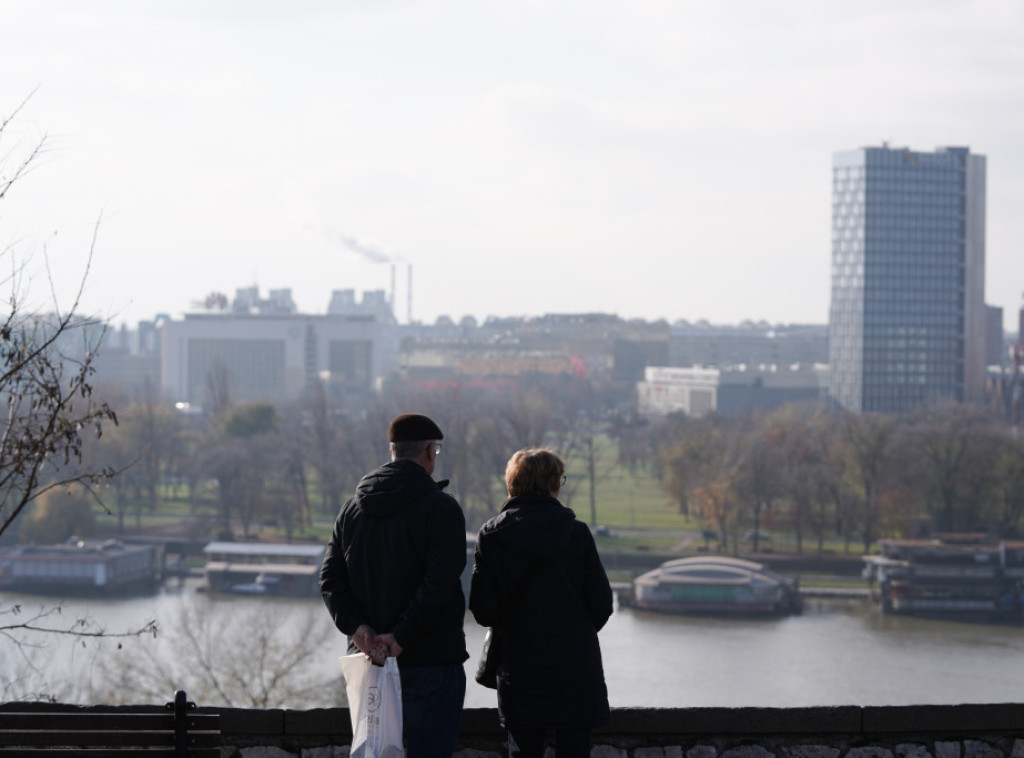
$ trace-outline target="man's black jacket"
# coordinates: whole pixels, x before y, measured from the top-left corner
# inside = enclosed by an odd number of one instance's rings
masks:
[[[463,629],[466,604],[460,578],[466,563],[465,517],[459,504],[421,466],[406,459],[385,464],[362,478],[353,497],[340,509],[320,572],[320,589],[337,628],[350,637],[365,622],[378,633],[392,632],[404,651],[398,658],[400,666],[427,666],[463,663],[468,657]],[[356,652],[350,638],[349,651]]]

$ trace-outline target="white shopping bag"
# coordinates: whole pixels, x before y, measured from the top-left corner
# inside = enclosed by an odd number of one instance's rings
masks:
[[[361,653],[340,657],[342,670],[345,678],[353,735],[349,758],[404,758],[401,681],[396,659],[388,656],[384,666],[375,666]]]

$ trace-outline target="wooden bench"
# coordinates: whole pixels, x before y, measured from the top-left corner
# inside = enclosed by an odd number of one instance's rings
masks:
[[[197,714],[195,703],[188,702],[184,691],[178,690],[173,701],[163,707],[69,706],[11,703],[0,706],[0,758],[61,758],[110,755],[144,758],[220,758],[220,714]]]

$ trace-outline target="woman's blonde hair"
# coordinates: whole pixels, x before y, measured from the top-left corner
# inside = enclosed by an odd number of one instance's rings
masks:
[[[541,448],[531,448],[517,451],[509,460],[505,472],[505,480],[508,493],[510,497],[522,495],[550,495],[560,489],[561,479],[565,471],[564,461],[556,454],[550,450]]]

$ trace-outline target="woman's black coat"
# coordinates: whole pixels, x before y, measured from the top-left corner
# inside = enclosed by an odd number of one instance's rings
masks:
[[[498,670],[498,704],[503,725],[521,729],[596,727],[609,719],[608,700],[597,633],[604,625],[613,611],[612,592],[588,527],[575,519],[575,514],[552,497],[521,496],[508,499],[499,515],[485,523],[478,534],[470,597],[470,609],[480,625],[502,627],[505,632]]]

